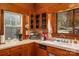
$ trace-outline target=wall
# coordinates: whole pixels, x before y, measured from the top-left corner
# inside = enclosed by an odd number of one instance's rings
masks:
[[[36,15],[38,13],[42,13],[46,12],[49,13],[53,13],[54,12],[55,14],[56,11],[63,10],[68,8],[68,4],[60,3],[62,4],[56,3],[37,3],[39,4],[35,4],[35,9],[36,13],[35,11]]]

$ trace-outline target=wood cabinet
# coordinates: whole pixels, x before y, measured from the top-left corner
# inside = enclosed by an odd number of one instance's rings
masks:
[[[10,48],[9,51],[10,56],[21,56],[21,47],[19,46],[15,46],[17,47]]]
[[[28,55],[30,56],[34,56],[34,43],[29,43],[28,46],[29,51],[28,49]]]
[[[14,47],[8,49],[0,50],[0,56],[34,56],[34,43],[31,43],[27,44]]]
[[[40,44],[36,43],[28,43],[30,44],[26,44],[14,47],[6,49],[0,50],[0,56],[48,56],[50,53],[56,56],[79,56],[79,53],[74,53],[76,52],[69,51],[62,49],[54,47],[46,46],[48,48],[44,49],[44,45],[43,47],[40,47]]]
[[[48,52],[54,54],[55,56],[55,48],[53,47],[47,47]]]
[[[38,43],[35,43],[35,48],[36,56],[48,56],[48,54],[47,50],[45,50],[41,48],[40,47]]]
[[[9,56],[9,49],[3,49],[5,50],[0,50],[0,56]]]
[[[48,56],[47,50],[46,50],[39,48],[38,47],[37,56]]]
[[[27,44],[19,46],[21,47],[21,56],[29,56],[29,45]]]
[[[27,44],[15,47],[9,49],[9,52],[11,56],[33,56],[33,43],[28,43],[30,44]]]
[[[39,44],[38,43],[34,43],[34,49],[35,57],[37,55]]]
[[[36,29],[33,31],[37,30],[36,31],[42,32],[40,31],[47,32],[47,22],[48,24],[47,19],[47,14],[45,13],[40,13],[42,14],[31,15],[30,18],[30,30]]]
[[[79,54],[74,52],[68,51],[63,49],[52,47],[48,47],[47,49],[49,50],[47,51],[57,56],[78,56]]]

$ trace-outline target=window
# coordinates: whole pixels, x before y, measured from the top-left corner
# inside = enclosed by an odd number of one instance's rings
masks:
[[[74,20],[75,24],[74,22],[75,27],[74,32],[75,30],[75,34],[79,34],[79,9],[75,9],[77,10],[74,10]]]
[[[20,14],[8,11],[4,11],[4,23],[5,27],[4,25],[5,31],[4,29],[5,34],[5,38],[7,41],[8,38],[12,39],[17,37],[16,34],[16,33],[19,29],[22,34],[22,29],[21,31],[22,25],[22,14]]]
[[[72,25],[73,21],[73,11],[69,11],[65,12],[61,12],[57,13],[57,32],[60,33],[73,33],[73,23]]]

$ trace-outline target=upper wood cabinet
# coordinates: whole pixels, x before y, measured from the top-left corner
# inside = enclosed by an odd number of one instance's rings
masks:
[[[47,14],[46,13],[42,13],[42,14],[31,15],[30,18],[30,30],[32,30],[42,32],[40,31],[44,32],[47,32]]]
[[[0,10],[0,35],[3,35],[4,33],[4,14],[3,10]]]

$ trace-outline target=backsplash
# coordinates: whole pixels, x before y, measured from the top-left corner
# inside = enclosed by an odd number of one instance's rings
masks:
[[[70,40],[77,38],[75,39],[79,40],[79,35],[68,34],[64,34],[63,33],[64,37],[60,35],[63,35],[61,34],[52,34],[52,37],[63,38],[72,39]]]

